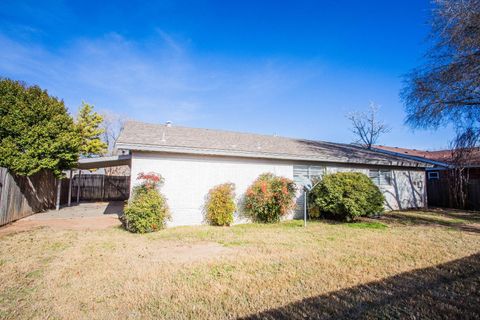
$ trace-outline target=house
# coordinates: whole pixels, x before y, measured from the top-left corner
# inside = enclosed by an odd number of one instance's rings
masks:
[[[166,197],[172,213],[171,225],[194,225],[203,223],[202,209],[209,189],[216,185],[227,182],[235,183],[237,200],[241,201],[243,195],[250,184],[262,173],[269,172],[292,179],[300,185],[305,179],[321,178],[323,174],[344,171],[356,171],[366,173],[380,187],[387,200],[386,207],[391,210],[425,206],[426,201],[425,180],[425,168],[430,165],[421,162],[365,149],[352,145],[266,135],[174,126],[169,122],[163,125],[132,122],[126,123],[117,143],[117,148],[131,153],[131,187],[135,186],[137,175],[142,172],[156,172],[162,175],[165,181],[162,191]],[[302,193],[298,192],[298,208],[288,218],[301,216]]]
[[[471,149],[460,165],[454,158],[454,154],[453,150],[448,150],[428,151],[378,145],[372,149],[379,152],[404,158],[410,160],[421,161],[431,166],[426,168],[428,203],[429,206],[445,207],[452,207],[460,209],[465,209],[480,210],[480,148]],[[450,181],[452,178],[452,173],[454,175],[459,172],[454,170],[461,168],[462,175],[468,178],[468,183],[466,187],[466,193],[467,197],[465,207],[459,207],[455,200],[453,199]]]

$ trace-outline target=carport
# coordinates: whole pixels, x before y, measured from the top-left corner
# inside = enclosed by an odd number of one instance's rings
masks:
[[[117,155],[104,157],[88,158],[79,159],[77,165],[69,171],[68,178],[60,181],[57,186],[57,190],[56,209],[59,210],[61,203],[61,199],[66,197],[66,201],[67,206],[71,206],[72,202],[72,196],[76,196],[76,203],[79,203],[87,185],[90,191],[94,190],[93,195],[90,200],[123,200],[121,199],[109,199],[108,194],[106,194],[107,186],[112,185],[115,187],[115,181],[122,183],[123,189],[129,190],[129,176],[114,176],[94,174],[90,174],[90,170],[95,169],[123,166],[130,166],[131,162],[131,155]],[[89,174],[83,174],[87,169]],[[92,191],[89,195],[92,196]]]

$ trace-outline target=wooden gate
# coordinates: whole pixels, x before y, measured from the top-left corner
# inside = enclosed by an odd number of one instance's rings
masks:
[[[130,176],[112,176],[96,174],[84,174],[86,175],[74,176],[72,180],[72,185],[71,200],[74,204],[77,200],[77,195],[79,195],[79,201],[116,201],[127,200],[129,196],[130,186]],[[68,202],[68,195],[69,179],[64,179],[62,182],[62,192],[61,203],[64,204]]]

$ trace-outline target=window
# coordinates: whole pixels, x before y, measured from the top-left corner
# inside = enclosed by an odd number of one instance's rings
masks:
[[[323,178],[322,177],[325,173],[325,167],[321,166],[298,165],[294,165],[293,168],[293,173],[294,181],[297,185],[302,186],[304,185],[306,179],[307,180],[311,182],[312,182],[316,180]]]
[[[430,171],[432,172],[428,172],[428,179],[431,180],[438,180],[439,178],[439,172],[437,171]]]
[[[392,184],[392,171],[390,170],[386,170],[370,169],[369,172],[369,176],[375,184],[379,186],[390,185]]]
[[[326,172],[326,167],[322,166],[297,165],[296,165],[293,165],[293,173],[294,181],[302,191],[304,184],[309,183],[314,183],[323,177]],[[299,196],[296,201],[296,206],[297,204],[296,210],[299,215],[303,213],[304,203],[305,200],[303,192]]]

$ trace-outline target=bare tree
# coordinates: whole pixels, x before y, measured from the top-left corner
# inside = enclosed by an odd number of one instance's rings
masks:
[[[356,141],[355,142],[360,144],[366,148],[371,149],[373,145],[375,145],[381,135],[389,132],[390,128],[383,122],[378,119],[378,115],[379,107],[372,102],[370,104],[368,112],[354,112],[347,115],[347,118],[351,121],[352,127],[352,131],[356,137]]]
[[[457,208],[464,209],[467,207],[468,186],[470,177],[469,172],[469,167],[472,162],[472,157],[477,150],[476,146],[478,143],[478,135],[472,128],[468,128],[462,133],[457,135],[457,136],[451,145],[452,153],[450,162],[451,168],[448,172],[448,181],[450,200],[450,206]]]
[[[115,145],[117,141],[127,119],[123,116],[119,114],[109,111],[102,112],[103,120],[102,126],[104,130],[102,137],[103,141],[108,145],[107,150],[105,155],[115,155],[117,152]]]
[[[467,129],[476,135],[480,135],[480,0],[434,0],[431,37],[432,47],[427,53],[424,65],[414,70],[407,76],[404,88],[401,95],[406,105],[407,117],[407,123],[415,128],[435,128],[450,123],[456,127],[460,137]]]
[[[116,155],[118,151],[115,146],[118,139],[122,130],[127,119],[125,116],[109,111],[105,111],[102,113],[103,119],[102,126],[104,130],[102,137],[103,141],[108,145],[107,150],[104,155],[108,156],[112,155]],[[105,175],[130,175],[130,170],[128,166],[117,166],[115,167],[109,167],[105,168]]]

